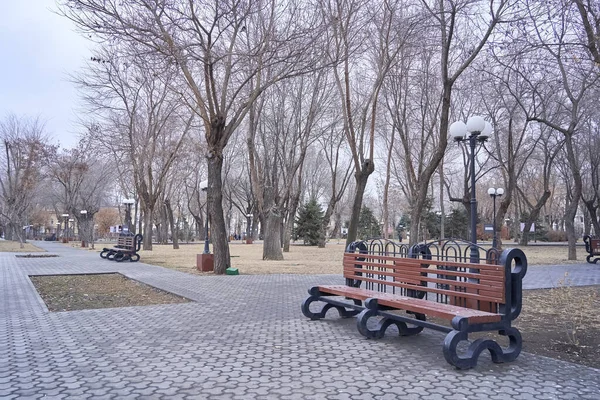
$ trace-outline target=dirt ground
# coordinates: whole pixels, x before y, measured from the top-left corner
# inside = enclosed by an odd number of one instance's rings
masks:
[[[66,275],[46,276],[30,276],[31,280],[50,311],[71,311],[75,310],[140,306],[189,302],[189,300],[171,293],[163,291],[128,278],[122,275],[114,273],[112,274]]]
[[[516,321],[515,326],[520,329],[524,340],[523,350],[532,353],[560,359],[600,369],[600,286],[589,286],[587,287],[560,287],[552,289],[525,290],[523,308],[522,313]]]

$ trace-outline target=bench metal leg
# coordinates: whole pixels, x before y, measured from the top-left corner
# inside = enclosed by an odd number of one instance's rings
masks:
[[[457,347],[460,342],[464,340],[468,340],[468,332],[454,330],[447,335],[444,342],[443,349],[444,356],[448,363],[452,364],[459,369],[467,369],[475,367],[477,364],[478,358],[482,351],[489,350],[493,363],[500,363],[514,361],[520,353],[522,348],[522,338],[520,333],[517,328],[510,327],[499,331],[499,334],[509,337],[509,344],[508,348],[504,350],[496,341],[489,339],[478,339],[472,342],[464,354],[459,356],[457,353]]]
[[[325,301],[321,296],[317,295],[310,295],[302,304],[301,308],[304,315],[312,320],[316,320],[324,318],[326,315],[327,311],[333,308],[337,309],[338,313],[341,318],[348,318],[356,316],[360,311],[352,309],[348,310],[345,306],[331,304],[326,302],[319,312],[312,312],[310,309],[310,304],[316,301]],[[360,305],[360,301],[354,300],[355,305]]]
[[[588,263],[592,263],[597,264],[597,263],[600,259],[596,256],[591,254],[587,256],[586,259]]]
[[[357,318],[357,327],[359,332],[364,336],[370,339],[378,339],[383,337],[388,327],[394,324],[397,328],[400,336],[410,336],[418,334],[423,330],[423,326],[413,326],[409,327],[406,322],[385,317],[381,318],[378,322],[374,330],[369,329],[367,325],[370,318],[378,316],[377,303],[375,299],[367,299],[366,304],[367,308],[360,313]],[[414,314],[416,319],[421,321],[425,321],[425,315],[419,314]]]

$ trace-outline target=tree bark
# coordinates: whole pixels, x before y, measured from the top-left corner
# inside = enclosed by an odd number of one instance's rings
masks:
[[[172,237],[173,249],[179,249],[178,237],[178,233],[179,233],[175,226],[173,213],[171,205],[169,200],[165,200],[165,208],[171,232]]]
[[[225,222],[222,205],[223,200],[222,179],[223,155],[216,152],[211,152],[208,158],[208,187],[207,191],[208,199],[208,208],[210,217],[209,226],[214,255],[214,274],[225,274],[226,269],[230,267],[230,256]]]
[[[356,187],[356,191],[352,208],[352,212],[348,229],[348,236],[346,242],[346,247],[357,239],[358,224],[363,201],[364,194],[369,176],[374,172],[374,163],[367,158],[358,172],[358,169],[355,173]]]
[[[152,210],[146,209],[144,213],[143,240],[143,249],[150,251],[152,250],[152,237],[153,219],[153,215]]]
[[[280,232],[282,216],[281,212],[275,203],[274,194],[275,189],[272,187],[265,187],[265,199],[264,232],[263,255],[263,260],[284,260],[281,244],[281,237]]]

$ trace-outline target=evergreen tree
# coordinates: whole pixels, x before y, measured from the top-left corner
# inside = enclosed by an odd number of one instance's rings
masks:
[[[363,206],[360,214],[358,226],[358,238],[363,239],[381,237],[380,225],[378,220],[375,217],[371,209],[365,206]]]
[[[324,213],[320,205],[315,199],[311,199],[306,203],[305,203],[300,207],[296,221],[295,236],[302,239],[305,245],[315,246],[318,245],[320,224],[323,218]]]

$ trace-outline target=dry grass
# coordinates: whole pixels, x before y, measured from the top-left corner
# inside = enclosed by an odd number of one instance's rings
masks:
[[[231,262],[232,266],[239,269],[241,274],[262,274],[281,273],[304,274],[342,274],[342,256],[344,249],[344,241],[334,241],[322,249],[315,247],[296,245],[292,245],[289,253],[284,253],[284,261],[262,261],[262,244],[258,243],[248,245],[235,242],[230,243]],[[153,245],[153,251],[140,251],[142,261],[147,263],[161,266],[189,273],[202,274],[196,270],[196,255],[203,252],[203,244],[182,244],[178,250],[173,250],[172,245]],[[537,247],[531,246],[524,249],[529,265],[542,265],[572,263],[572,261],[567,261],[567,246],[543,246]],[[585,252],[583,248],[578,248],[579,262],[585,262]],[[506,243],[504,247],[518,247],[513,244]]]
[[[237,243],[230,243],[231,266],[240,270],[244,274],[266,274],[279,273],[302,274],[342,274],[341,262],[345,245],[341,242],[340,244],[329,244],[324,248],[301,246],[291,246],[289,253],[284,253],[284,261],[263,261],[262,256],[263,244],[255,244],[249,245]],[[151,264],[158,265],[177,270],[190,273],[203,274],[196,270],[196,255],[203,252],[203,245],[199,244],[181,245],[179,250],[173,250],[172,245],[153,245],[153,251],[140,251],[141,261]]]
[[[25,243],[23,248],[20,247],[20,243],[16,241],[0,240],[0,252],[42,252],[46,251],[35,246],[30,243]]]

